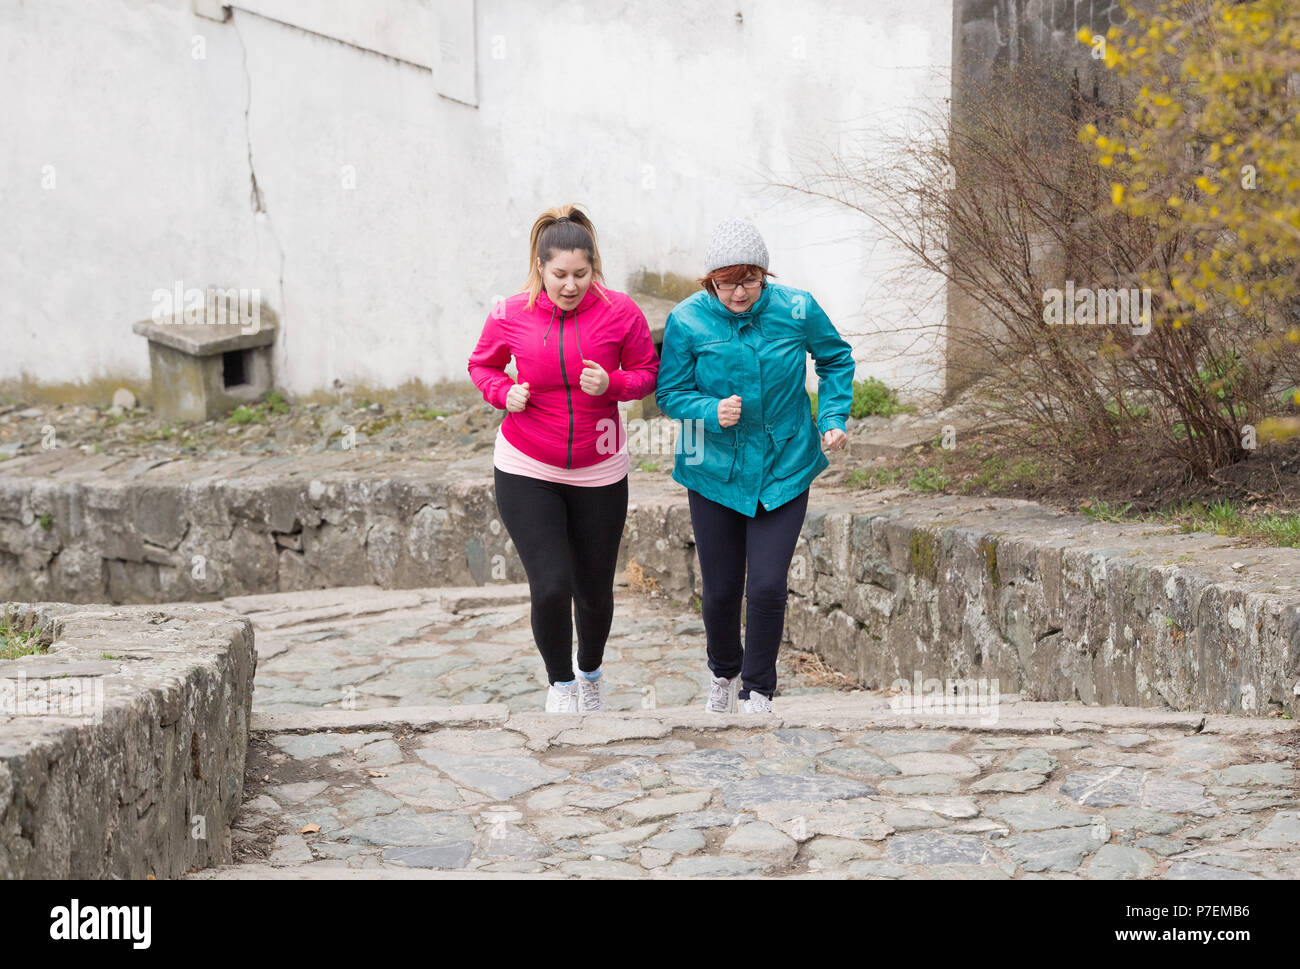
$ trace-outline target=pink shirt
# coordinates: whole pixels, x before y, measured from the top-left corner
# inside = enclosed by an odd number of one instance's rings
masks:
[[[590,487],[616,484],[629,474],[630,462],[625,439],[623,448],[608,458],[590,466],[568,469],[545,463],[526,454],[510,443],[499,428],[494,449],[494,466],[507,473],[522,475],[559,483]]]

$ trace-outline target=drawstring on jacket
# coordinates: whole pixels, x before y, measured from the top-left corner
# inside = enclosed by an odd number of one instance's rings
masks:
[[[578,340],[577,317],[579,311],[575,308],[574,312],[575,334],[574,334],[580,359],[582,359],[581,354],[580,340]],[[544,345],[546,345],[550,330],[553,325],[555,317],[555,308],[554,305],[546,333],[544,335]],[[561,315],[561,323],[563,326],[564,317],[565,316]]]

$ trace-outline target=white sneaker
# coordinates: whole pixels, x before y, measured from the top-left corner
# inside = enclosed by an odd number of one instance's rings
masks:
[[[583,672],[579,670],[576,679],[578,690],[578,713],[605,711],[605,701],[602,688],[603,676],[591,680]],[[599,672],[603,671],[603,666],[594,671]]]
[[[750,697],[740,702],[740,713],[772,713],[773,709],[769,697],[755,691],[750,691]]]
[[[549,713],[578,713],[578,687],[576,682],[565,685],[552,684],[549,689],[545,705],[545,711]]]
[[[736,713],[736,694],[739,677],[734,677],[729,679],[713,676],[710,683],[709,692],[706,702],[706,712],[713,713]]]

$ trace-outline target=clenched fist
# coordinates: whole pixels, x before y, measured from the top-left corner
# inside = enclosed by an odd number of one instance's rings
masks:
[[[593,396],[598,396],[606,392],[609,386],[609,375],[600,364],[592,360],[583,359],[584,367],[580,377],[580,387],[586,393]]]
[[[523,411],[527,404],[530,394],[528,382],[513,385],[508,392],[506,400],[506,411],[515,413]]]
[[[720,400],[718,407],[718,423],[725,428],[737,424],[741,415],[742,398],[736,394],[726,399]]]

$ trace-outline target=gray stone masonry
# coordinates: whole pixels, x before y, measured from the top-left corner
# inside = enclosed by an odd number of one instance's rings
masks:
[[[20,628],[38,630],[49,651],[0,662],[0,879],[39,878],[82,879],[176,877],[191,869],[227,863],[232,859],[231,824],[241,803],[256,659],[251,621],[196,606],[127,607],[0,603]]]
[[[787,634],[791,642],[811,644],[832,666],[875,688],[920,678],[997,679],[1002,690],[1039,698],[1247,714],[1300,713],[1300,551],[1288,548],[1242,548],[1224,537],[1145,525],[1100,523],[1015,500],[839,490],[814,486],[809,515],[790,571]],[[486,459],[436,468],[373,453],[340,452],[306,457],[158,462],[72,456],[51,452],[0,463],[0,589],[14,599],[108,602],[202,601],[245,594],[368,585],[394,589],[519,583],[526,578],[498,516]],[[634,476],[619,569],[634,563],[661,594],[684,602],[701,589],[685,491],[661,476]]]

